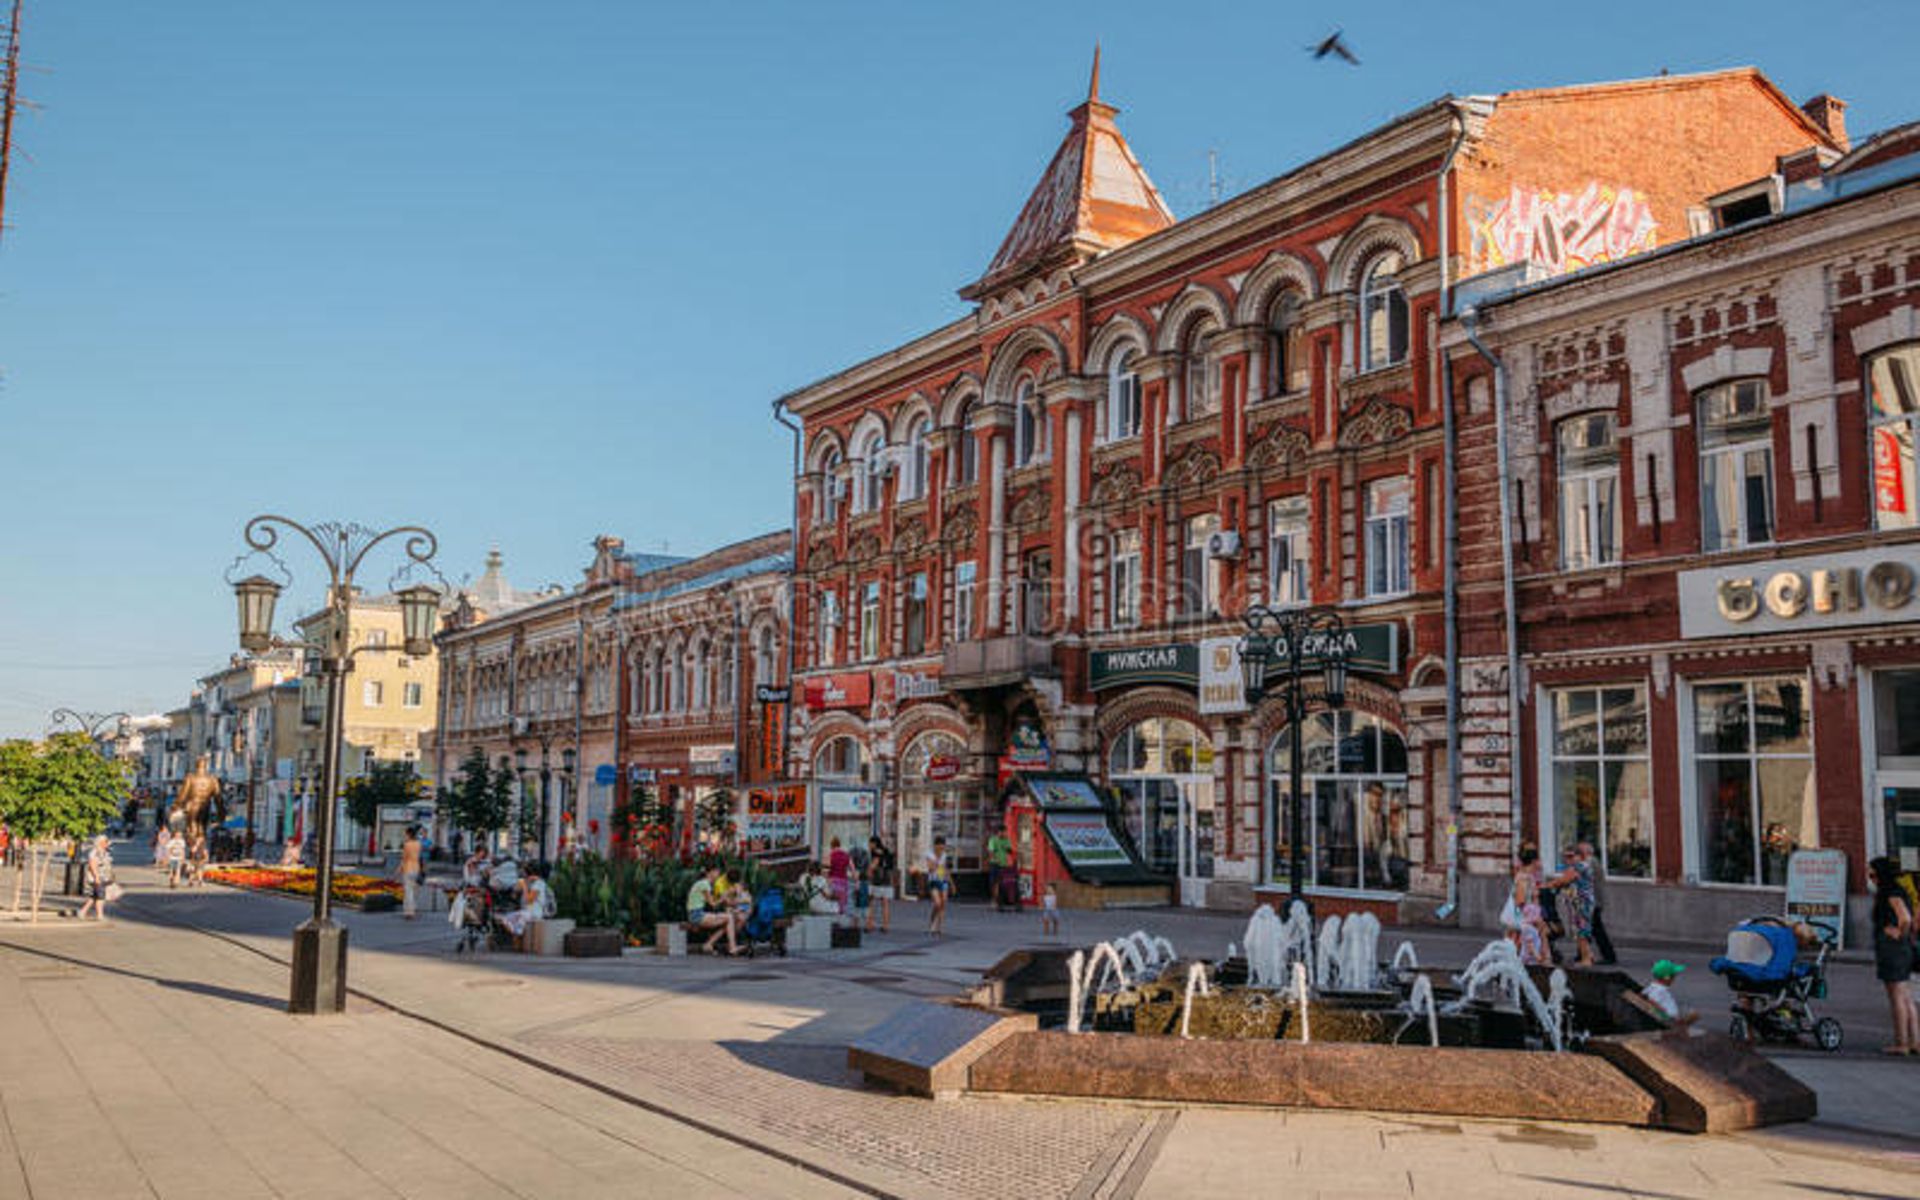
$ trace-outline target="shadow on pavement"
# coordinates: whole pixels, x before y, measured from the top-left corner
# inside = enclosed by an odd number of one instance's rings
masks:
[[[219,999],[265,1007],[278,1011],[286,1008],[285,1000],[198,981],[171,979],[4,941],[0,941],[0,949],[92,970],[146,981],[168,989]]]
[[[723,1050],[744,1064],[775,1074],[841,1090],[854,1091],[868,1090],[859,1075],[848,1066],[846,1049],[840,1045],[804,1045],[766,1041],[725,1040],[718,1043]]]

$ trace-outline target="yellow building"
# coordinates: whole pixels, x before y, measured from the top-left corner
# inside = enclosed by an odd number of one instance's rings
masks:
[[[422,738],[436,726],[438,667],[434,651],[422,657],[410,657],[399,650],[404,638],[400,606],[391,594],[370,597],[355,595],[350,611],[349,644],[353,646],[393,646],[393,651],[357,654],[346,682],[343,717],[344,742],[341,776],[343,781],[364,774],[370,760],[415,762],[421,775],[431,783],[431,763],[421,761]],[[303,639],[324,645],[338,617],[324,610],[296,623]],[[317,687],[309,687],[305,701],[313,722],[308,742],[312,762],[319,762],[320,707],[325,700]]]

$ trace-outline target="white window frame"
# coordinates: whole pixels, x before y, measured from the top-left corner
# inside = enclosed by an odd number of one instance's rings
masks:
[[[928,438],[930,430],[930,419],[924,416],[918,416],[910,423],[907,434],[906,470],[902,477],[898,498],[905,501],[922,499],[927,493],[928,475]]]
[[[1359,299],[1359,357],[1362,371],[1371,371],[1396,366],[1407,361],[1411,351],[1411,322],[1407,299],[1398,275],[1406,268],[1399,251],[1387,251],[1376,256],[1368,262],[1362,275]],[[1381,333],[1384,345],[1377,345],[1372,322],[1377,312],[1385,318]],[[1396,317],[1401,341],[1398,355],[1394,354]]]
[[[1538,732],[1535,758],[1541,803],[1537,815],[1539,846],[1553,847],[1552,859],[1575,831],[1560,829],[1554,785],[1554,765],[1561,762],[1599,762],[1603,788],[1606,763],[1645,762],[1648,766],[1652,821],[1649,831],[1650,862],[1646,876],[1607,874],[1608,811],[1604,795],[1601,804],[1601,841],[1594,844],[1602,862],[1599,878],[1606,882],[1655,883],[1661,852],[1658,832],[1659,816],[1658,799],[1652,796],[1656,781],[1653,772],[1652,694],[1646,681],[1634,679],[1555,687],[1536,685],[1533,699],[1536,712],[1546,714]],[[1635,688],[1641,692],[1647,751],[1642,755],[1605,753],[1604,711],[1602,707],[1596,754],[1561,756],[1557,753],[1554,698],[1560,692],[1602,692]]]
[[[1125,629],[1137,626],[1140,620],[1141,538],[1139,529],[1115,530],[1110,539],[1108,614],[1108,627],[1114,629]]]
[[[1584,570],[1617,564],[1620,560],[1622,529],[1619,477],[1619,447],[1617,418],[1613,412],[1590,412],[1565,418],[1554,426],[1555,465],[1559,489],[1560,562],[1563,570]],[[1563,431],[1601,419],[1607,421],[1610,434],[1610,462],[1600,463],[1600,453],[1589,447],[1582,451],[1592,458],[1588,466],[1568,466],[1568,450],[1563,441]],[[1598,512],[1600,498],[1609,492],[1610,530],[1601,530]]]
[[[1736,891],[1782,892],[1781,886],[1758,883],[1745,884],[1710,881],[1703,877],[1704,854],[1700,843],[1698,769],[1696,688],[1719,684],[1740,683],[1747,684],[1749,715],[1751,721],[1752,685],[1755,679],[1797,676],[1793,670],[1738,676],[1706,676],[1679,680],[1677,714],[1682,810],[1680,816],[1684,881],[1688,886]],[[1804,754],[1746,755],[1749,761],[1761,758],[1808,758],[1811,772],[1817,768],[1819,735],[1810,677],[1800,676],[1808,685],[1807,724],[1808,752]],[[1863,777],[1871,783],[1874,773],[1872,761],[1863,762]],[[1819,821],[1819,790],[1816,786],[1813,793],[1815,828]]]
[[[956,642],[972,640],[974,632],[974,615],[977,580],[977,564],[971,560],[965,560],[954,564],[953,605],[953,637]]]
[[[1142,416],[1141,384],[1138,374],[1131,365],[1135,355],[1132,347],[1125,347],[1115,352],[1108,374],[1108,401],[1105,440],[1109,442],[1121,441],[1138,436],[1141,430]]]
[[[837,450],[830,449],[822,459],[820,474],[820,518],[823,523],[830,524],[836,521],[839,513],[842,482],[838,477],[843,461]]]
[[[974,402],[969,401],[960,412],[956,429],[957,446],[953,455],[955,462],[955,486],[969,486],[978,481],[979,449],[972,425],[975,408]]]
[[[424,687],[422,683],[415,681],[403,683],[402,708],[417,709],[423,706],[424,698]]]
[[[864,662],[875,661],[882,657],[881,632],[881,586],[879,580],[871,580],[862,585],[860,615],[860,660]]]
[[[854,511],[861,514],[879,511],[884,495],[884,478],[887,462],[887,449],[884,436],[875,430],[862,443],[860,478],[860,485],[856,490]]]
[[[1218,364],[1211,347],[1219,331],[1212,319],[1202,318],[1189,333],[1185,345],[1182,385],[1183,419],[1190,421],[1216,416],[1221,411]]]
[[[1300,313],[1300,298],[1297,290],[1286,288],[1270,307],[1267,334],[1266,389],[1269,397],[1297,394],[1310,388],[1311,358]],[[1298,386],[1294,386],[1293,377],[1297,374],[1301,377]]]
[[[1695,393],[1694,399],[1700,471],[1701,543],[1702,553],[1719,553],[1772,544],[1776,539],[1777,504],[1770,397],[1766,379],[1750,377],[1719,382]],[[1759,432],[1735,441],[1709,446],[1707,433],[1710,407],[1718,394],[1748,387],[1756,388],[1761,409],[1756,425],[1763,425]],[[1712,490],[1718,469],[1734,468],[1740,484],[1735,490],[1737,517],[1734,530],[1722,530],[1722,540],[1715,544],[1708,544],[1706,514],[1712,507]],[[1766,537],[1754,538],[1754,521],[1745,484],[1749,455],[1763,455],[1766,499]]]
[[[839,597],[837,591],[828,588],[818,594],[818,636],[817,647],[821,665],[834,665],[838,663],[840,614]]]
[[[1311,532],[1311,497],[1302,494],[1274,499],[1268,505],[1267,572],[1267,603],[1272,606],[1299,606],[1310,603]]]
[[[1365,548],[1366,595],[1370,598],[1389,598],[1407,595],[1411,590],[1411,526],[1412,486],[1406,476],[1395,476],[1369,482],[1366,489]]]
[[[925,652],[930,640],[928,627],[929,609],[929,581],[926,571],[917,571],[908,575],[903,602],[903,614],[901,634],[903,654],[918,655]],[[918,645],[914,644],[915,617],[916,608],[918,613]]]
[[[382,681],[377,679],[368,679],[363,681],[362,702],[362,707],[369,708],[382,707],[384,702],[384,686]]]
[[[1181,614],[1182,618],[1204,618],[1218,611],[1218,587],[1213,563],[1207,552],[1208,538],[1222,528],[1220,513],[1197,514],[1185,521],[1183,529],[1180,588]],[[1197,595],[1194,584],[1196,572],[1198,577]],[[1197,599],[1198,611],[1192,606]]]
[[[1046,434],[1045,415],[1041,408],[1037,390],[1032,380],[1024,378],[1015,386],[1014,405],[1014,466],[1020,468],[1043,462],[1046,458]]]

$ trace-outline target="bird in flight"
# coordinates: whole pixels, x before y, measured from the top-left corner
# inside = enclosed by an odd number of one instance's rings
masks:
[[[1320,60],[1334,54],[1351,65],[1358,66],[1360,61],[1343,39],[1341,30],[1337,29],[1316,46],[1309,48],[1314,60]]]

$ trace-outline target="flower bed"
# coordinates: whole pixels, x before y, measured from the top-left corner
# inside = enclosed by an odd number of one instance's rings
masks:
[[[307,868],[211,867],[204,872],[204,878],[209,882],[231,886],[301,896],[313,896],[316,871]],[[400,900],[402,893],[401,884],[392,880],[356,874],[335,872],[332,882],[332,898],[337,903],[366,907],[390,907]]]

